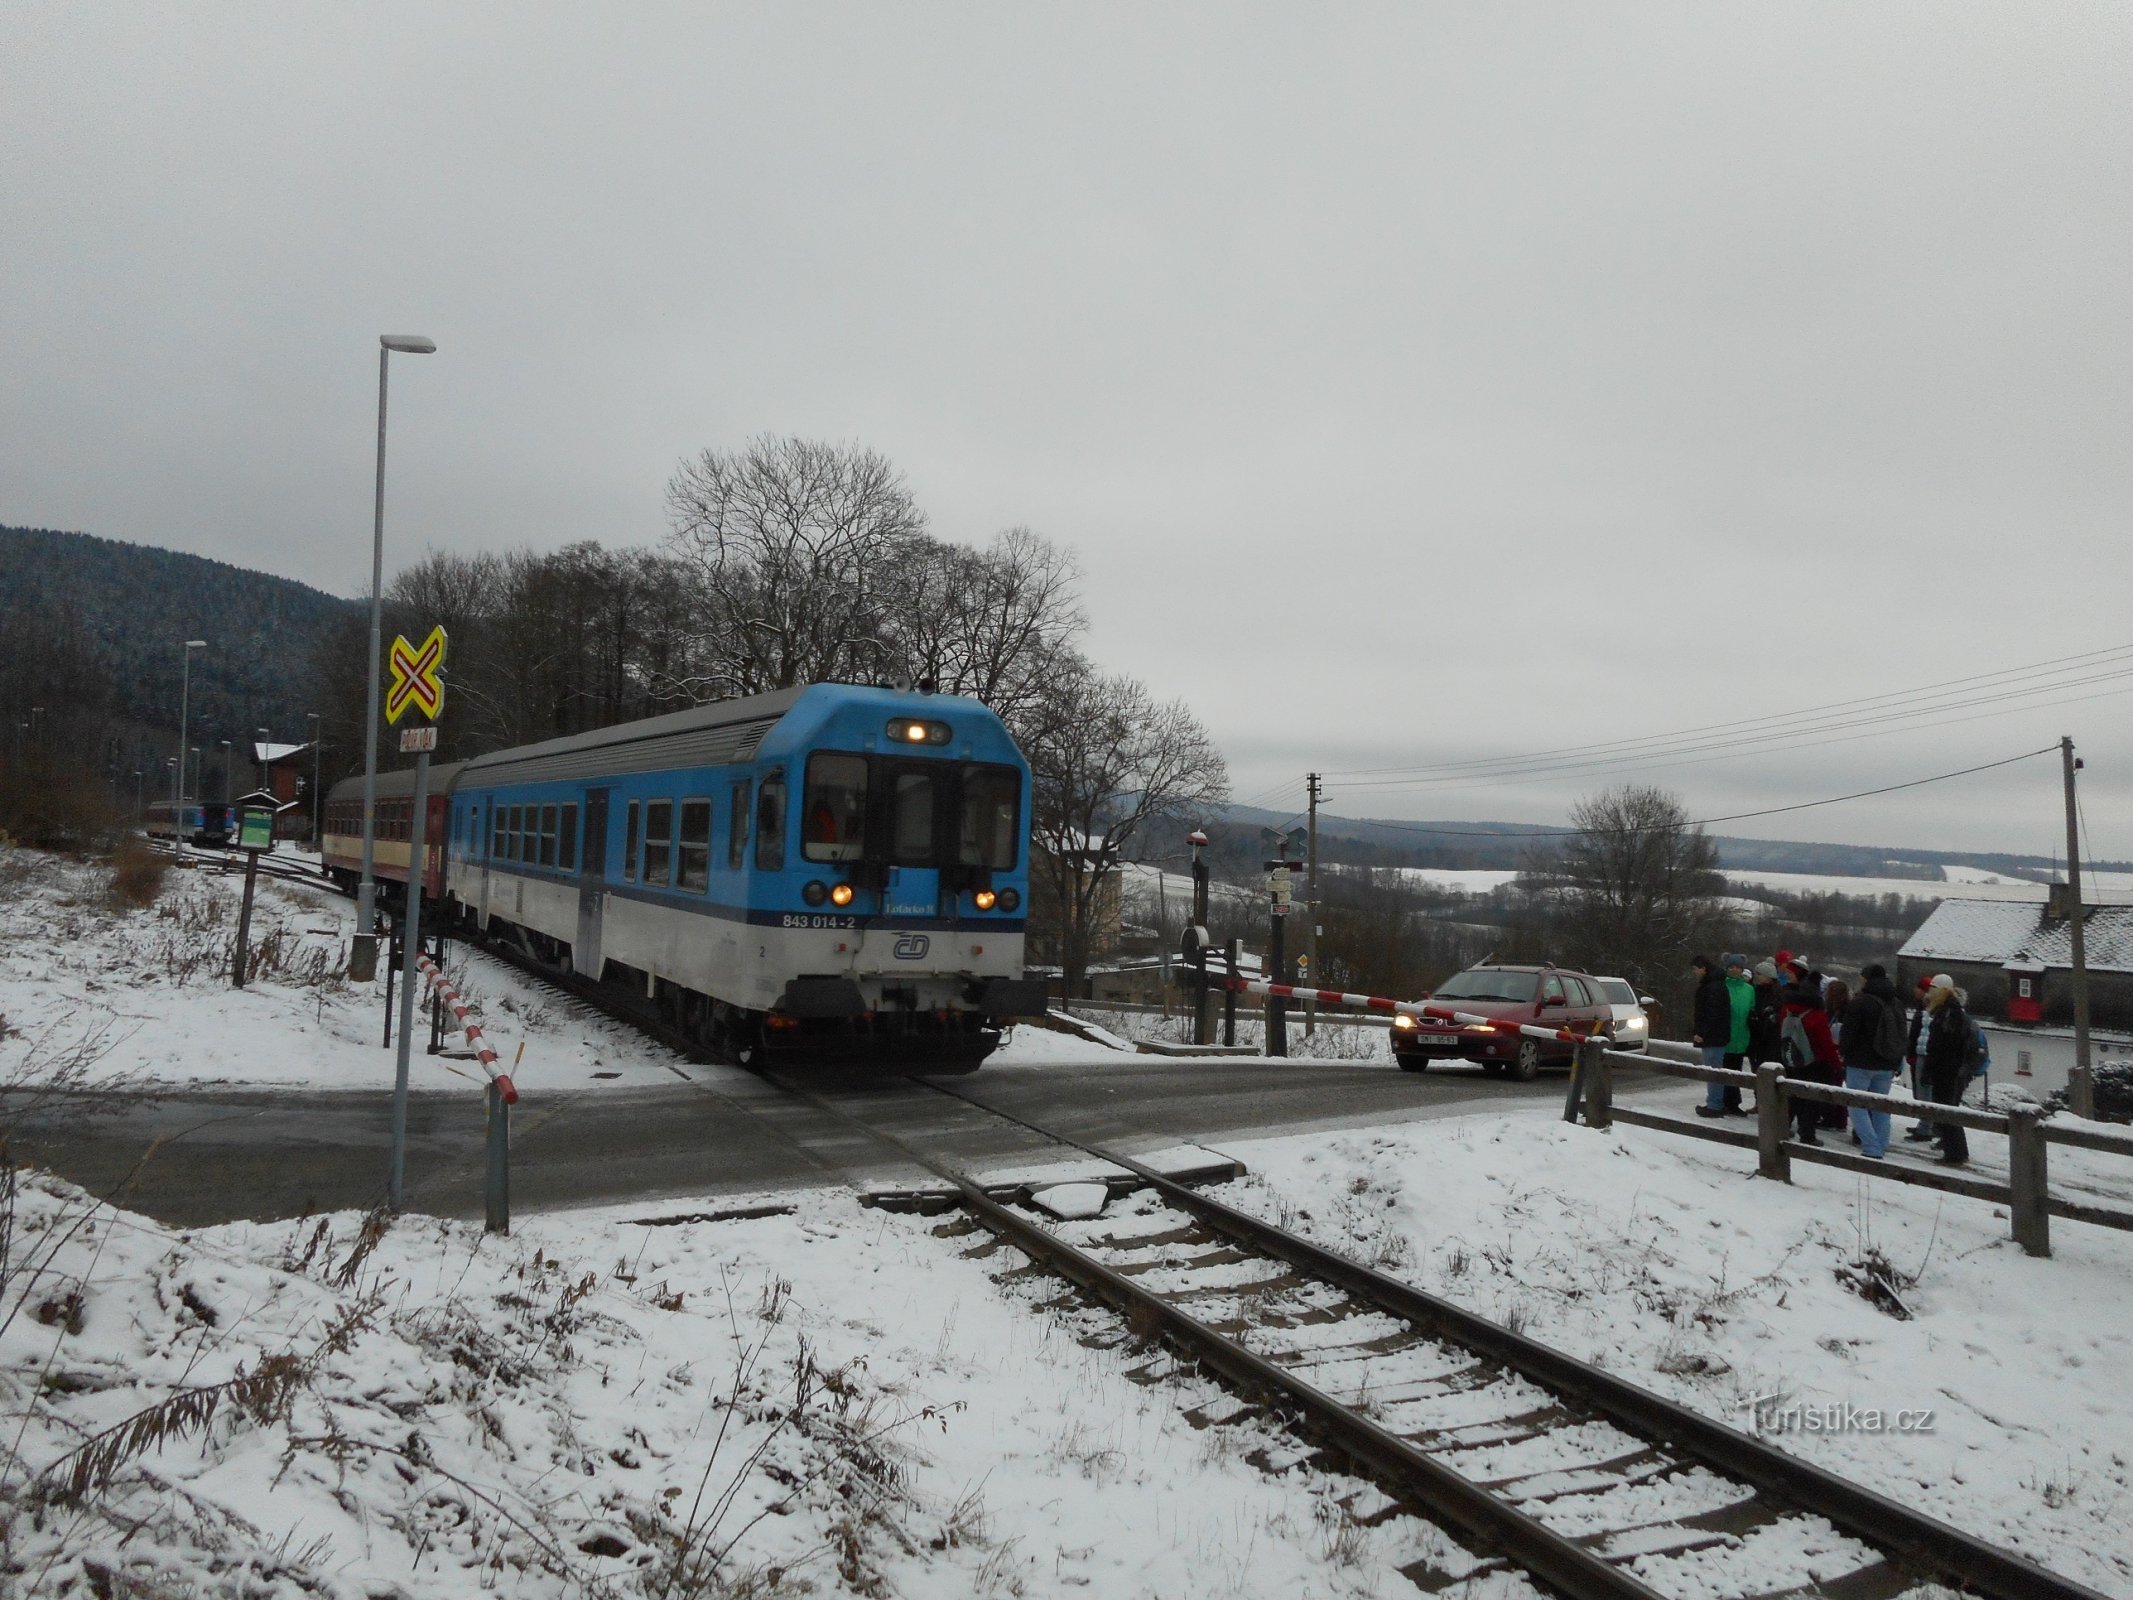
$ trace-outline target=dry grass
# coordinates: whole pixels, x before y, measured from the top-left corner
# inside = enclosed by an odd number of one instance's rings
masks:
[[[115,904],[134,909],[145,909],[155,904],[162,894],[170,866],[169,858],[150,848],[146,841],[129,835],[121,839],[111,857],[110,895]]]

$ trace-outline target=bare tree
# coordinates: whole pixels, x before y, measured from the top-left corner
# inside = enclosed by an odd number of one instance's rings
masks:
[[[1552,858],[1532,864],[1528,878],[1540,880],[1552,905],[1558,957],[1589,970],[1623,975],[1643,989],[1664,993],[1677,989],[1689,955],[1723,929],[1725,917],[1716,845],[1687,816],[1677,797],[1657,787],[1625,785],[1581,799],[1570,812],[1576,832]]]
[[[1157,702],[1137,680],[1104,675],[1077,657],[1050,682],[1017,731],[1034,772],[1032,872],[1043,915],[1049,918],[1070,995],[1078,992],[1093,953],[1101,950],[1100,910],[1115,874],[1143,828],[1160,819],[1195,821],[1228,797],[1226,764],[1204,728],[1181,701]]]
[[[968,695],[988,705],[1012,725],[1021,722],[1062,667],[1087,622],[1075,592],[1080,573],[1072,555],[1020,525],[1003,532],[983,551],[928,540],[907,566],[895,618],[900,657],[911,679],[932,681],[945,692]]]
[[[925,522],[900,473],[881,455],[858,447],[765,436],[732,453],[708,449],[682,463],[668,484],[667,499],[673,530],[669,546],[697,575],[705,644],[695,680],[680,686],[698,700],[767,691],[816,681],[870,677],[892,661],[890,605],[899,569],[917,552]]]

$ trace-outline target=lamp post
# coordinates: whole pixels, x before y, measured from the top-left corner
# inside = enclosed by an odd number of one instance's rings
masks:
[[[190,654],[193,650],[207,648],[207,641],[187,639],[184,643],[184,667],[181,692],[180,742],[174,768],[173,809],[173,829],[176,856],[182,860],[184,852],[183,801],[184,773],[184,755],[188,743]]]
[[[315,849],[322,849],[321,832],[320,786],[323,724],[319,713],[305,713],[306,721],[313,725],[311,730],[314,753],[314,781],[311,799],[312,844]]]
[[[377,946],[374,879],[375,799],[380,685],[379,681],[382,613],[382,539],[389,355],[395,351],[411,354],[435,353],[435,342],[419,335],[380,335],[379,405],[374,508],[373,576],[366,701],[365,764],[362,847],[356,933],[351,947],[350,979],[367,982],[375,976]]]
[[[191,787],[192,798],[196,804],[204,804],[202,747],[189,747],[192,760]]]
[[[143,782],[143,772],[137,768],[132,775],[136,785],[136,804],[134,810],[134,817],[137,825],[143,821],[144,817]]]
[[[224,793],[224,801],[232,799],[232,788],[231,783],[233,740],[223,739],[219,741],[224,753],[223,765]]]

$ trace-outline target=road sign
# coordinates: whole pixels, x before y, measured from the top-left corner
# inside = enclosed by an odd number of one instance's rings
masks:
[[[441,716],[444,692],[442,674],[447,638],[442,627],[434,627],[418,650],[403,636],[395,636],[390,652],[391,685],[386,698],[387,722],[396,723],[411,706],[433,722]]]
[[[400,751],[404,754],[434,752],[437,746],[437,728],[433,724],[400,731]]]

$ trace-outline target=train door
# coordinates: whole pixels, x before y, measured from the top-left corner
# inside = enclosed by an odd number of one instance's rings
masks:
[[[576,972],[595,981],[601,976],[603,965],[601,949],[605,893],[605,868],[609,788],[591,788],[586,795],[583,845],[580,861],[577,933],[571,961]]]
[[[484,795],[474,801],[471,820],[475,830],[472,848],[475,861],[477,926],[486,931],[489,918],[490,873],[495,840],[493,817],[493,798]]]

